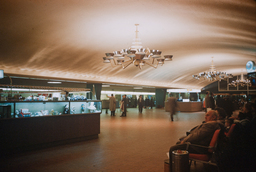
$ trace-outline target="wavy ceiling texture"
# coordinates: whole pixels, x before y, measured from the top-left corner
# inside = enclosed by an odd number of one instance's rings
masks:
[[[0,67],[5,73],[29,76],[47,77],[94,82],[129,84],[170,88],[190,88],[199,89],[209,84],[209,81],[200,81],[193,79],[192,75],[209,70],[213,58],[215,69],[236,75],[246,72],[245,65],[250,60],[256,61],[256,0],[250,0],[169,0],[96,0],[92,1],[70,0],[14,0],[10,1],[0,1]],[[139,23],[139,34],[143,47],[162,50],[162,55],[172,54],[174,59],[155,69],[146,64],[141,70],[133,65],[123,69],[119,66],[111,66],[111,64],[103,63],[102,57],[107,53],[131,47],[135,35],[135,25]]]

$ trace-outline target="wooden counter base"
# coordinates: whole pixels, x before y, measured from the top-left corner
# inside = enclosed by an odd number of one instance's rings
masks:
[[[41,117],[16,118],[14,119],[4,119],[0,120],[0,139],[1,137],[0,146],[0,153],[7,153],[24,151],[26,150],[40,148],[79,141],[98,138],[98,134],[100,133],[100,113],[95,113],[91,114],[82,114],[68,115],[64,115]]]
[[[202,102],[177,102],[178,105],[177,110],[177,111],[184,112],[193,112],[202,111]],[[169,108],[168,104],[169,103],[165,102],[165,109],[168,113],[170,111]]]

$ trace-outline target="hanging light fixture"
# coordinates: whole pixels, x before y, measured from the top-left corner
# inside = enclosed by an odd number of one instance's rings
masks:
[[[238,77],[237,75],[237,80],[230,82],[232,83],[227,84],[232,87],[240,87],[249,86],[250,88],[251,84],[251,83],[249,79],[247,79],[245,80],[243,76],[243,73],[241,73],[241,77],[239,81]]]
[[[192,75],[192,77],[199,80],[202,79],[206,80],[211,81],[221,80],[227,78],[233,78],[233,75],[231,74],[226,74],[226,72],[216,71],[215,67],[213,63],[213,56],[212,58],[212,62],[210,67],[210,71],[204,72],[202,72],[197,75]]]
[[[166,61],[171,61],[173,56],[174,55],[165,55],[163,59],[160,54],[163,53],[159,50],[151,49],[147,48],[143,48],[141,41],[140,43],[140,39],[138,36],[138,28],[139,24],[135,24],[136,28],[136,32],[135,30],[136,35],[134,41],[129,49],[123,49],[120,51],[115,51],[112,53],[105,53],[106,57],[103,57],[103,62],[106,63],[110,63],[116,65],[122,65],[123,70],[124,69],[133,63],[134,65],[135,66],[140,68],[141,69],[146,64],[152,67],[157,68],[158,65],[163,65],[165,60]]]

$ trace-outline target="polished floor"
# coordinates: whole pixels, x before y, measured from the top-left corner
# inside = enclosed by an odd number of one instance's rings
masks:
[[[16,155],[8,158],[2,159],[0,163],[0,171],[9,172],[14,171],[23,172],[164,172],[164,160],[167,159],[167,153],[171,145],[175,144],[179,137],[183,136],[185,132],[196,125],[201,123],[204,119],[204,112],[188,113],[177,113],[174,117],[174,122],[171,122],[169,118],[169,113],[164,111],[164,109],[144,109],[142,114],[138,114],[138,109],[132,108],[127,111],[127,117],[120,117],[120,112],[117,112],[115,117],[110,117],[110,114],[106,114],[104,109],[101,115],[101,132],[98,139],[91,140],[38,150],[30,152],[22,153]],[[198,164],[196,166],[192,165],[191,172],[200,171],[204,170],[202,165]]]

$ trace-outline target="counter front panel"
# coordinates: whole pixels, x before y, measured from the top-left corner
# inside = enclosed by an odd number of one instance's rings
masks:
[[[16,152],[38,148],[48,147],[49,146],[68,143],[78,141],[98,138],[98,134],[100,133],[100,123],[101,105],[101,101],[61,102],[41,102],[0,102],[0,107],[2,107],[2,113],[0,121],[0,155],[4,155],[9,153]],[[67,114],[63,113],[68,105]]]
[[[202,102],[177,102],[177,110],[175,111],[186,112],[193,112],[202,111]],[[165,111],[169,112],[170,110],[168,103],[169,102],[165,102]]]

